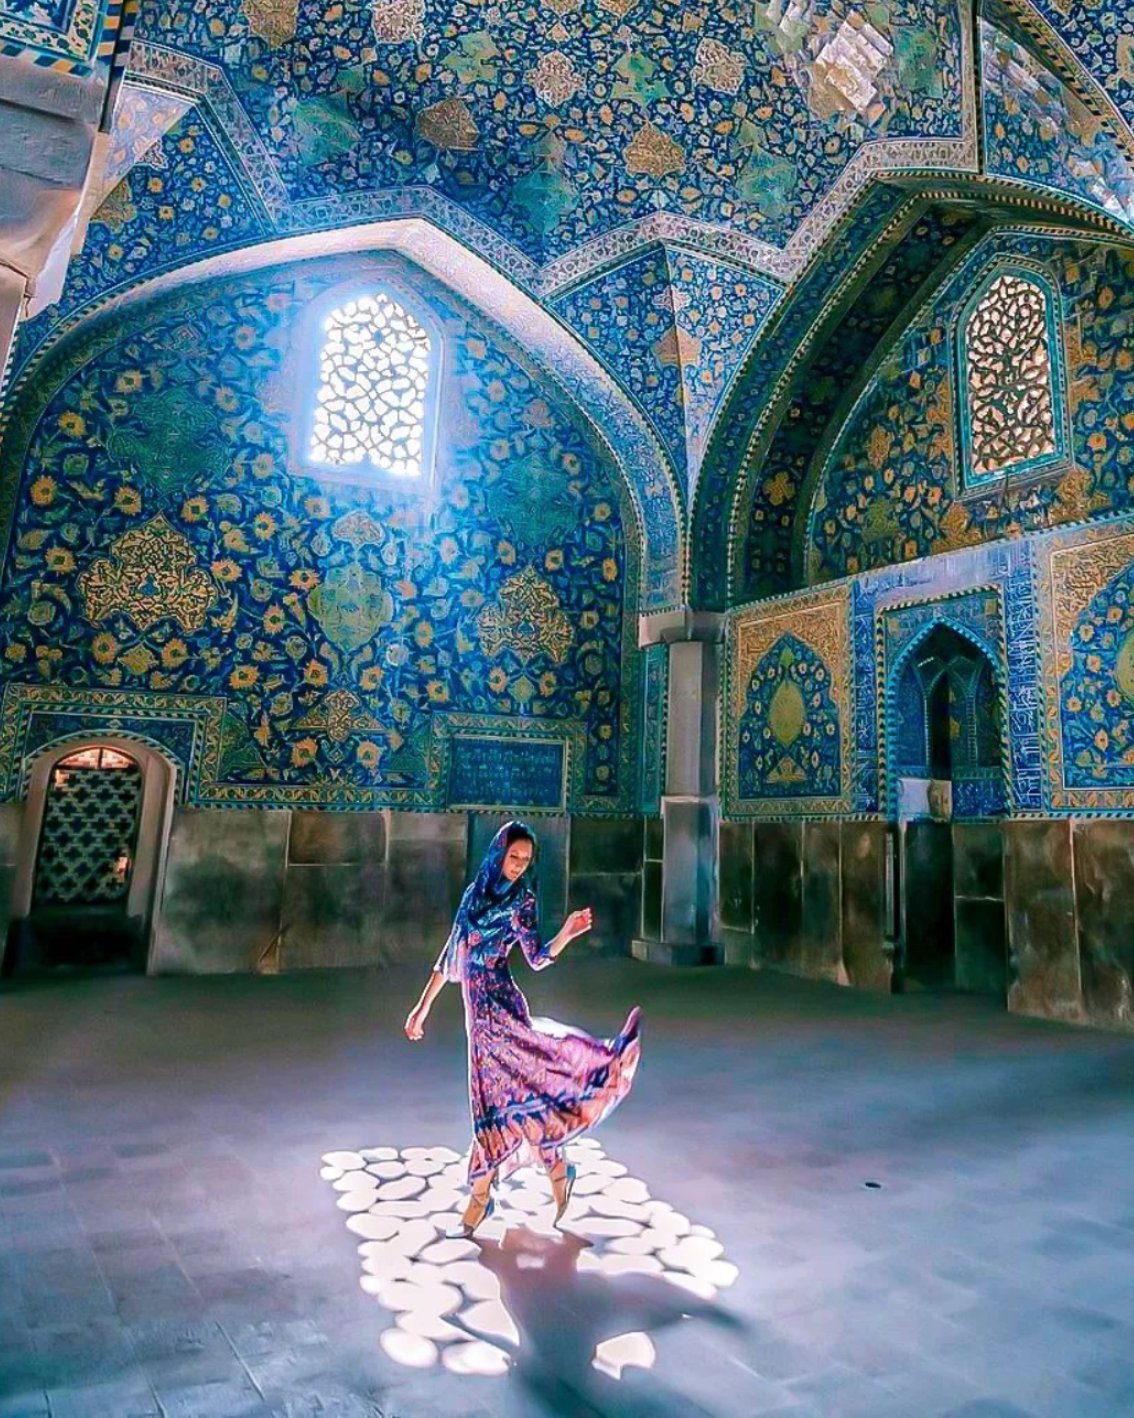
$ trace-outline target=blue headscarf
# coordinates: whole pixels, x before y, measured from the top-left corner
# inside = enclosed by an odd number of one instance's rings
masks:
[[[472,884],[465,894],[458,912],[457,923],[474,929],[487,911],[500,906],[517,903],[527,891],[536,894],[536,862],[537,844],[534,832],[522,821],[514,820],[503,825],[495,835]],[[521,877],[511,882],[505,880],[502,873],[504,860],[510,847],[518,840],[531,840],[533,851],[532,861]]]
[[[516,820],[507,823],[497,832],[473,881],[464,892],[448,939],[434,967],[447,981],[456,982],[459,978],[459,950],[461,942],[472,932],[478,929],[482,920],[491,910],[520,904],[528,893],[538,900],[536,869],[537,840],[534,833],[524,822]],[[503,863],[509,848],[518,838],[532,841],[533,855],[531,863],[522,876],[513,882],[505,881],[502,874]]]

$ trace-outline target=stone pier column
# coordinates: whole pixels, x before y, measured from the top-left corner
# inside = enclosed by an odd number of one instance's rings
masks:
[[[60,298],[71,254],[81,242],[84,198],[94,189],[111,119],[106,66],[100,65],[87,77],[30,64],[22,58],[0,55],[0,388],[9,363],[16,327],[22,312],[31,317]]]
[[[26,283],[23,276],[9,267],[0,264],[0,393],[3,392],[5,378],[26,296]]]
[[[719,963],[723,955],[719,941],[719,766],[718,735],[722,660],[723,616],[706,613],[680,612],[643,619],[639,643],[668,645],[669,688],[664,792],[661,805],[663,850],[659,939],[636,938],[632,946],[634,957],[657,963],[683,965]]]

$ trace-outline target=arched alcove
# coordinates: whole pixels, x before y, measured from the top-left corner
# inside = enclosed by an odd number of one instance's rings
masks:
[[[112,735],[69,737],[45,748],[27,765],[25,801],[14,874],[5,972],[54,966],[105,965],[145,970],[163,876],[169,831],[177,786],[178,764],[142,740]]]
[[[899,821],[902,920],[895,967],[896,989],[959,989],[1006,998],[1007,978],[1002,899],[998,899],[996,881],[983,883],[976,903],[972,884],[959,880],[971,866],[971,843],[958,841],[958,833],[976,832],[998,843],[999,826],[993,820],[1007,812],[1008,798],[1000,671],[982,644],[943,618],[929,624],[894,665],[887,688],[885,747],[889,813]],[[981,917],[975,930],[965,916],[975,911]]]
[[[891,811],[900,807],[901,780],[926,780],[950,785],[950,817],[964,820],[997,817],[1007,810],[1007,791],[1001,729],[1000,676],[985,650],[945,622],[938,622],[916,641],[893,671],[887,753]]]

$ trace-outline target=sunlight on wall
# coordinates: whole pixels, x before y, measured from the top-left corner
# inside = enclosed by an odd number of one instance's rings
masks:
[[[495,1188],[496,1210],[469,1241],[456,1236],[467,1197],[465,1158],[449,1147],[377,1147],[325,1153],[321,1174],[340,1194],[336,1205],[349,1214],[347,1228],[360,1238],[361,1288],[397,1316],[379,1341],[388,1357],[407,1367],[430,1368],[439,1363],[456,1374],[490,1376],[506,1374],[523,1342],[494,1263],[506,1250],[518,1271],[540,1270],[564,1247],[576,1246],[575,1272],[613,1278],[628,1275],[654,1277],[707,1303],[737,1279],[737,1268],[723,1258],[723,1248],[712,1230],[689,1220],[668,1203],[651,1197],[645,1183],[628,1175],[625,1166],[606,1157],[599,1143],[587,1137],[571,1144],[569,1154],[578,1176],[561,1230],[553,1225],[554,1206],[546,1177],[526,1167]],[[628,1366],[652,1368],[657,1354],[650,1336],[640,1328],[603,1339],[595,1348],[591,1366],[617,1380]]]

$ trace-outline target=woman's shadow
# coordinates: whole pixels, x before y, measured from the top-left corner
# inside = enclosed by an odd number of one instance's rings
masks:
[[[634,1374],[633,1393],[592,1366],[599,1342],[640,1330],[655,1339],[662,1331],[688,1318],[707,1320],[735,1332],[746,1326],[719,1305],[699,1298],[654,1275],[632,1274],[611,1277],[595,1270],[578,1271],[578,1258],[592,1243],[565,1231],[554,1239],[522,1229],[509,1229],[499,1243],[481,1242],[479,1262],[499,1278],[502,1300],[520,1331],[519,1346],[493,1338],[512,1353],[516,1377],[549,1413],[671,1414],[690,1408],[689,1398],[674,1393],[656,1378],[639,1371]]]

